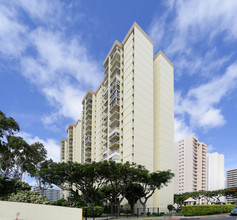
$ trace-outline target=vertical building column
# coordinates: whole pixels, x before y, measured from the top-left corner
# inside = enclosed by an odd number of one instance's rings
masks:
[[[174,95],[173,72],[173,64],[168,60],[164,54],[160,51],[154,58],[154,170],[159,170],[161,171],[169,169],[174,173]],[[168,186],[156,192],[154,196],[154,206],[158,207],[162,210],[167,210],[167,204],[173,204],[174,186],[172,181]]]

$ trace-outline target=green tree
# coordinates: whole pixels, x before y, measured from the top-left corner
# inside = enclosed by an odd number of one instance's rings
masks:
[[[38,170],[37,166],[41,163],[46,160],[47,152],[43,145],[39,143],[35,143],[30,146],[23,138],[15,136],[20,129],[18,124],[13,118],[9,117],[7,118],[4,113],[0,111],[0,175],[3,177],[8,177],[12,178],[16,180],[22,180],[24,174],[27,172],[31,174],[31,177]]]
[[[8,201],[17,202],[31,203],[40,204],[50,204],[50,202],[48,198],[40,195],[38,193],[31,191],[21,191],[16,194],[12,194],[8,199]]]
[[[96,206],[96,197],[98,196],[98,192],[101,186],[106,183],[102,173],[106,171],[101,170],[99,164],[103,162],[96,163],[94,162],[90,164],[81,164],[74,162],[68,162],[66,163],[53,163],[51,167],[47,168],[41,170],[40,175],[43,181],[43,183],[54,184],[62,189],[70,191],[72,187],[82,193],[82,200],[89,206]]]
[[[0,177],[0,200],[7,200],[7,198],[10,194],[15,193],[15,194],[20,191],[27,191],[31,190],[31,188],[28,183],[23,182],[19,181],[15,181],[14,179],[10,179],[7,177]]]
[[[134,215],[134,206],[139,199],[143,196],[143,189],[141,185],[137,183],[132,183],[130,184],[129,184],[125,190],[125,197],[127,200],[130,206],[131,210],[131,214]]]
[[[174,175],[170,170],[164,171],[158,171],[150,173],[149,172],[148,170],[144,169],[140,169],[140,172],[138,176],[137,177],[140,184],[143,188],[143,195],[139,200],[143,207],[143,213],[145,214],[147,200],[154,194],[155,190],[158,190],[167,185],[171,180],[174,176]]]
[[[20,129],[18,124],[12,117],[8,117],[8,119],[2,111],[0,111],[0,143],[1,145],[4,141],[1,139],[4,138],[6,139],[6,137],[11,136],[18,132]]]

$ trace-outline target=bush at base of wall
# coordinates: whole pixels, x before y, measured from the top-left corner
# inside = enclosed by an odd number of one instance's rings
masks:
[[[104,208],[100,206],[97,206],[93,207],[83,207],[83,216],[86,217],[86,216],[89,217],[99,217],[103,214]]]
[[[199,216],[203,215],[220,214],[221,212],[221,205],[192,205],[188,206],[184,206],[182,207],[182,211],[184,216]],[[227,213],[232,212],[230,211],[236,207],[236,205],[235,205],[223,205],[222,209],[222,213]]]

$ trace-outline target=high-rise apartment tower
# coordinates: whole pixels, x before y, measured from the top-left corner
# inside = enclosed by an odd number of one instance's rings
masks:
[[[221,189],[224,189],[224,182],[225,184],[224,175],[224,155],[216,152],[214,153],[208,153],[207,156],[207,190],[210,191]]]
[[[151,171],[173,169],[174,151],[174,96],[173,73],[173,65],[161,51],[153,58],[153,42],[145,32],[136,23],[135,22],[122,42],[115,41],[115,42],[104,61],[104,79],[95,92],[89,90],[82,101],[83,107],[81,119],[81,144],[80,149],[81,163],[91,163],[92,161],[111,160],[123,163],[127,161],[143,165]],[[173,204],[173,182],[167,188],[157,191],[149,202],[148,206],[160,207],[161,210],[167,210],[167,204]]]
[[[175,143],[175,181],[174,179],[175,187],[175,194],[181,194],[186,192],[190,192],[202,190],[206,190],[206,144],[199,142],[197,138],[193,136],[189,136]]]

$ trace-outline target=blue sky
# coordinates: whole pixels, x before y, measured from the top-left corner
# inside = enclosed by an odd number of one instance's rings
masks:
[[[237,0],[196,0],[192,1],[122,0],[81,1],[37,0],[0,0],[0,109],[8,116],[14,117],[21,127],[21,135],[29,142],[40,141],[47,147],[48,153],[55,161],[59,161],[59,144],[61,139],[66,137],[66,129],[69,123],[75,123],[80,117],[82,99],[88,89],[95,90],[103,78],[103,62],[115,40],[122,41],[135,20],[152,39],[154,43],[154,54],[161,49],[174,64],[175,84],[175,141],[194,133],[203,142],[207,144],[209,152],[217,152],[225,154],[225,168],[237,168],[237,146],[235,138],[237,134],[237,15]]]

